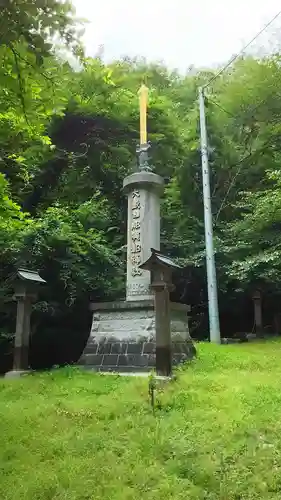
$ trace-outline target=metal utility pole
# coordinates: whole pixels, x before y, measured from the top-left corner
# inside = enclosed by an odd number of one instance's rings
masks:
[[[210,341],[214,343],[221,343],[218,305],[216,272],[214,255],[213,236],[212,211],[211,206],[210,183],[208,156],[208,148],[206,124],[204,97],[203,89],[199,87],[199,100],[200,122],[201,155],[202,161],[203,200],[204,204],[205,243],[206,253],[207,280],[208,290],[208,307],[209,317]]]

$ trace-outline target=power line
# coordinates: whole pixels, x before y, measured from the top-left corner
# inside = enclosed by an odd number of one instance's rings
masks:
[[[238,166],[237,172],[235,174],[232,178],[229,185],[226,193],[223,199],[219,209],[216,215],[216,217],[214,225],[216,225],[220,214],[225,205],[225,203],[228,197],[230,192],[234,185],[237,178],[240,173],[243,166],[244,161],[252,157],[257,154],[261,153],[265,147],[269,145],[271,141],[271,137],[260,149],[253,152],[251,152],[243,157],[236,165],[232,165],[232,167]]]
[[[229,62],[202,87],[203,90],[207,87],[223,73],[247,48],[268,28],[281,14],[281,9],[247,44],[243,47],[241,51],[234,56]],[[231,190],[234,185],[236,179],[240,173],[244,162],[246,160],[252,156],[258,152],[256,151],[254,153],[250,152],[249,154],[245,156],[236,164],[239,168],[231,180],[226,193],[219,209],[216,215],[215,225],[217,222],[220,214],[227,198]],[[236,118],[232,113],[216,102],[208,97],[207,99],[231,117]],[[267,97],[254,107],[250,110],[250,114],[256,111],[267,99]],[[270,140],[263,145],[263,148],[269,144]]]
[[[247,111],[246,112],[246,118],[248,118],[250,114],[254,113],[256,111],[264,104],[265,104],[268,99],[269,96],[268,95],[263,99],[259,102],[259,103],[255,105]],[[237,116],[233,114],[233,113],[226,109],[220,104],[212,99],[208,96],[206,98],[207,102],[210,102],[216,106],[227,114],[233,118],[237,119]],[[244,121],[242,124],[242,126],[246,124]],[[280,97],[280,95],[277,95],[277,97]]]
[[[214,226],[216,225],[220,214],[225,204],[225,202],[231,190],[235,183],[235,181],[238,176],[239,175],[242,168],[243,164],[244,161],[258,153],[262,152],[263,148],[267,146],[270,142],[270,138],[263,146],[259,151],[251,152],[243,157],[239,162],[231,166],[231,168],[236,167],[234,166],[239,166],[238,170],[237,171],[230,181],[228,188],[220,207],[216,215]],[[233,114],[215,101],[209,98],[207,99],[231,117],[236,118]],[[262,100],[259,104],[255,105],[250,111],[250,114],[254,112],[261,106],[266,102],[267,98],[266,96],[266,98]]]
[[[219,216],[221,212],[225,205],[225,203],[229,194],[231,190],[234,185],[236,179],[240,173],[241,170],[243,165],[243,161],[250,157],[251,155],[250,153],[249,155],[243,158],[240,163],[239,167],[237,171],[233,177],[230,183],[226,193],[223,199],[219,209],[216,215],[216,217],[214,225],[216,225],[218,221]]]
[[[222,106],[212,99],[208,97],[206,98],[207,102],[210,102],[216,106],[227,114],[233,118],[236,118],[236,116],[229,111],[227,110]]]
[[[253,39],[252,39],[242,48],[240,52],[239,52],[234,56],[232,58],[222,69],[211,78],[207,84],[203,85],[203,89],[207,87],[223,73],[239,56],[243,54],[246,49],[267,29],[279,16],[281,13],[281,9],[260,31],[255,35]]]

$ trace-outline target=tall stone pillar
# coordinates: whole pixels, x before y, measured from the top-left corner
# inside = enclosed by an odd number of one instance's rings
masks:
[[[150,275],[149,271],[140,269],[139,265],[148,259],[150,255],[150,249],[153,248],[160,250],[160,197],[163,192],[164,183],[163,178],[156,174],[151,172],[142,171],[132,174],[125,178],[123,184],[124,190],[128,197],[127,234],[127,273],[126,296],[127,301],[139,301],[153,299],[153,293],[150,287]]]

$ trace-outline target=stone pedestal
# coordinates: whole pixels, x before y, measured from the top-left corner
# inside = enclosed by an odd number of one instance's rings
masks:
[[[156,366],[155,362],[156,342],[154,300],[131,301],[91,304],[93,312],[93,321],[89,339],[78,364],[90,369],[101,371],[115,371],[119,372],[142,371],[149,371]],[[195,349],[189,334],[187,313],[190,307],[184,304],[170,303],[171,314],[172,363],[175,365],[193,358],[195,354]]]
[[[5,378],[10,379],[17,379],[23,376],[28,375],[32,372],[29,370],[13,370],[5,373]]]

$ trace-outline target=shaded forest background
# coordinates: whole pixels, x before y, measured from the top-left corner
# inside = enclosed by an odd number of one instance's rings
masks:
[[[207,338],[208,327],[201,170],[199,146],[198,86],[208,83],[214,74],[213,70],[192,70],[183,76],[159,63],[149,63],[144,60],[127,58],[107,64],[99,57],[85,58],[80,38],[80,25],[70,4],[55,0],[13,1],[5,0],[1,2],[0,21],[0,252],[0,368],[2,372],[10,368],[16,309],[12,296],[12,274],[18,265],[37,269],[48,282],[42,289],[32,317],[31,365],[36,368],[76,361],[89,334],[90,322],[89,301],[123,299],[125,287],[126,200],[122,193],[122,178],[135,168],[135,150],[138,139],[138,104],[137,91],[144,78],[150,89],[148,129],[153,146],[153,166],[167,180],[162,206],[161,249],[180,262],[184,269],[178,280],[175,299],[191,305],[191,333],[194,338]],[[217,271],[222,334],[227,336],[254,330],[251,294],[258,286],[262,291],[265,330],[279,333],[281,250],[281,54],[275,50],[263,57],[242,56],[208,87],[207,110]],[[64,54],[71,54],[77,61],[76,70],[67,62]]]

